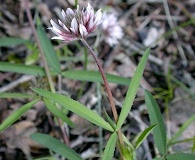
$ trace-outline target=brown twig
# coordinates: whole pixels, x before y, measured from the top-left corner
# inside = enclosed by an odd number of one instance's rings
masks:
[[[32,17],[29,7],[29,2],[30,1],[26,0],[24,2],[26,10],[27,15],[30,25],[32,29],[33,34],[35,38],[36,43],[37,43],[40,53],[41,57],[43,63],[47,78],[48,78],[49,85],[50,87],[52,92],[54,92],[55,91],[51,76],[48,65],[45,58],[44,53],[39,40],[37,35],[35,27],[33,23]]]
[[[47,63],[46,59],[44,55],[44,53],[39,40],[37,35],[35,27],[33,23],[32,17],[29,7],[29,2],[30,1],[26,0],[24,2],[26,10],[27,15],[30,25],[32,29],[33,34],[35,38],[35,40],[38,46],[40,53],[41,57],[44,67],[46,74],[49,84],[50,88],[52,92],[55,92],[55,89],[53,84],[52,79],[50,72],[49,67]],[[68,144],[66,132],[64,130],[61,126],[62,126],[61,123],[60,119],[58,117],[58,122],[60,126],[61,130],[64,143]]]

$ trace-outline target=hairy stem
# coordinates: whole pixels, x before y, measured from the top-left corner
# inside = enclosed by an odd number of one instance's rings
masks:
[[[82,42],[87,48],[94,59],[98,67],[100,73],[102,77],[105,87],[106,91],[108,95],[109,100],[111,107],[112,112],[114,117],[115,122],[117,123],[118,119],[118,116],[114,102],[112,93],[111,92],[107,79],[103,69],[97,57],[96,57],[94,52],[88,44],[84,39],[80,39]],[[124,144],[123,137],[122,139],[122,134],[121,130],[118,130],[118,135],[121,146],[125,145]]]
[[[81,39],[81,40],[86,47],[87,47],[90,52],[90,53],[94,59],[98,67],[99,71],[101,75],[105,86],[106,92],[107,92],[111,107],[115,121],[116,123],[118,120],[118,116],[114,102],[112,94],[110,89],[109,86],[106,76],[102,67],[98,59],[95,55],[93,51],[86,41],[83,39]]]

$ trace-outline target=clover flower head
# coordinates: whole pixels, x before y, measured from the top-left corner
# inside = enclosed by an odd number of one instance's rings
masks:
[[[101,25],[104,35],[105,41],[111,46],[112,46],[118,43],[119,40],[123,37],[123,33],[122,29],[118,23],[117,20],[117,16],[116,18],[115,14],[109,14],[105,13],[103,16],[102,25]]]
[[[66,13],[63,9],[62,12],[62,19],[60,20],[58,20],[59,25],[57,24],[51,19],[50,22],[52,26],[53,27],[47,28],[49,29],[56,35],[51,39],[59,39],[64,41],[67,42],[75,40],[82,38],[86,38],[88,35],[89,34],[95,31],[100,24],[102,20],[102,13],[100,8],[95,14],[93,8],[88,2],[88,5],[85,10],[84,7],[81,11],[78,4],[76,12],[75,10],[74,12],[71,8],[67,8]]]

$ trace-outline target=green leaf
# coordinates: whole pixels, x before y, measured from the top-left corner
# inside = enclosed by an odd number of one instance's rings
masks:
[[[115,149],[116,144],[117,134],[114,132],[110,137],[105,148],[103,155],[102,160],[112,160],[112,159]]]
[[[192,153],[194,153],[195,151],[195,138],[194,136],[193,140]]]
[[[40,158],[36,158],[32,160],[56,160],[56,158],[54,157],[42,157]]]
[[[163,157],[160,157],[152,159],[153,160],[164,160],[164,158]]]
[[[122,155],[124,160],[136,160],[134,154],[136,153],[133,151],[128,149],[128,147],[123,147],[122,150]]]
[[[125,135],[123,133],[122,135],[123,139],[126,144],[132,149],[130,150],[135,150],[133,146],[129,141]]]
[[[55,102],[59,104],[63,107],[71,111],[93,123],[101,127],[113,132],[114,131],[110,124],[107,122],[96,113],[93,111],[87,108],[80,103],[70,98],[63,95],[62,95],[55,93],[50,92],[45,90],[36,88],[32,88],[32,90],[42,96]]]
[[[145,53],[141,59],[136,70],[129,86],[128,91],[125,98],[120,115],[118,121],[116,130],[119,130],[124,122],[124,121],[128,115],[129,112],[131,108],[135,97],[140,83],[140,81],[142,77],[145,66],[149,55],[150,51],[148,48]]]
[[[61,72],[60,65],[57,55],[53,47],[44,30],[42,26],[38,25],[37,28],[37,34],[40,41],[41,46],[43,50],[45,56],[48,64],[55,72],[59,73]]]
[[[0,71],[8,72],[12,72],[24,74],[30,75],[41,76],[45,75],[45,72],[43,68],[37,66],[31,65],[17,64],[6,62],[0,62]]]
[[[52,151],[53,151],[70,160],[82,160],[78,154],[73,150],[58,140],[48,135],[39,133],[33,133],[35,134],[31,134],[31,138],[37,142],[44,146]]]
[[[6,118],[0,126],[0,132],[2,132],[4,130],[16,121],[26,112],[36,103],[40,100],[39,98],[35,100],[32,100],[34,101],[28,103],[20,108],[16,110],[10,115],[8,115],[10,116]]]
[[[19,73],[23,74],[39,76],[45,76],[45,73],[44,68],[38,66],[32,65],[17,64],[6,62],[0,62],[0,71],[9,72]],[[77,80],[95,82],[102,82],[102,79],[100,73],[95,71],[76,70],[70,70],[62,72],[62,76],[66,77],[65,78]],[[106,74],[106,76],[109,82],[123,85],[129,85],[130,81],[129,79],[122,77],[110,74]],[[51,72],[52,75],[58,75],[54,72]]]
[[[105,110],[104,108],[104,112],[107,120],[114,130],[116,127],[115,121],[114,123],[113,121],[110,117]]]
[[[52,102],[45,98],[43,100],[45,104],[49,111],[55,115],[57,117],[58,117],[68,124],[69,126],[74,127],[74,125],[70,120],[63,112],[64,111],[59,110],[56,105]]]
[[[32,53],[28,55],[25,59],[25,64],[27,65],[31,65],[35,63],[39,60],[40,56],[39,58],[39,52],[37,48],[36,47],[36,51],[35,48],[33,52],[32,50]]]
[[[50,156],[51,157],[46,156],[45,157],[37,158],[32,159],[35,160],[55,160],[57,159],[53,156],[54,157]]]
[[[176,142],[179,137],[180,135],[181,137],[181,135],[192,122],[195,121],[195,115],[194,115],[188,119],[180,128],[172,137],[169,143],[170,145],[175,142]]]
[[[186,153],[174,153],[176,154],[172,154],[167,156],[167,160],[195,160],[195,155]]]
[[[141,133],[136,142],[135,149],[136,151],[138,148],[142,143],[145,139],[150,133],[154,128],[154,126],[155,128],[157,124],[153,125],[147,128]]]
[[[0,38],[0,47],[8,47],[17,45],[26,43],[27,42],[29,41],[20,38],[8,37],[3,37],[5,38]]]
[[[22,98],[33,98],[36,96],[34,95],[27,94],[25,93],[13,93],[4,92],[0,93],[0,98],[13,98],[17,99]]]
[[[146,105],[148,109],[150,121],[151,125],[158,124],[154,129],[153,131],[154,139],[156,145],[159,151],[162,155],[166,155],[167,148],[166,143],[166,131],[164,122],[158,105],[156,101],[154,99],[150,92],[149,92],[145,90],[145,99]]]
[[[102,78],[99,72],[94,71],[78,70],[70,70],[62,72],[62,76],[64,76],[66,78],[77,80],[83,81],[98,82],[102,82]],[[110,74],[106,74],[106,75],[108,82],[113,83],[124,85],[128,85],[130,84],[130,80],[127,78],[125,78],[123,77]]]

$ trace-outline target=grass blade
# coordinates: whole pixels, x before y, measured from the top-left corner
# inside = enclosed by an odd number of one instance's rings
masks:
[[[9,72],[19,73],[24,74],[30,75],[41,76],[45,75],[45,73],[44,69],[38,66],[31,65],[17,64],[6,62],[0,62],[0,71]]]
[[[56,158],[55,157],[51,157],[45,156],[47,157],[36,158],[32,160],[56,160]]]
[[[59,73],[61,72],[60,65],[57,55],[53,47],[44,30],[42,26],[40,25],[38,25],[37,30],[37,34],[40,41],[41,46],[44,52],[44,54],[46,58],[47,62],[50,68],[51,67],[55,72]]]
[[[195,136],[193,140],[192,152],[190,153],[194,153],[195,151]]]
[[[59,110],[55,104],[49,100],[45,98],[43,100],[45,104],[49,111],[55,115],[57,117],[58,117],[68,124],[70,127],[74,127],[74,125],[66,115],[60,110]]]
[[[146,137],[147,139],[147,137],[154,128],[154,126],[155,128],[157,124],[153,125],[145,129],[139,136],[136,142],[135,146],[135,150],[139,149],[138,148],[142,143],[145,139]]]
[[[55,102],[59,104],[63,107],[77,114],[85,119],[86,119],[91,122],[97,125],[110,131],[114,131],[110,124],[107,122],[96,113],[93,111],[87,108],[80,103],[74,100],[63,95],[62,95],[55,93],[50,92],[45,90],[36,88],[32,88],[32,90],[42,96]]]
[[[186,153],[174,153],[176,154],[172,154],[167,156],[167,160],[195,160],[195,155]]]
[[[78,70],[67,70],[69,71],[62,72],[62,76],[66,78],[77,80],[85,81],[96,82],[102,82],[102,78],[99,72],[94,71]],[[108,82],[113,83],[124,85],[128,85],[130,84],[130,80],[127,78],[122,77],[110,74],[106,74],[106,76],[108,80]]]
[[[110,137],[105,148],[104,153],[102,159],[103,160],[112,160],[112,159],[115,149],[117,137],[117,134],[114,132]]]
[[[32,160],[56,160],[56,158],[54,157],[42,157],[40,158],[36,158]]]
[[[34,101],[28,103],[15,111],[10,115],[8,115],[10,116],[6,118],[0,126],[0,132],[2,132],[4,130],[16,121],[26,112],[36,103],[40,100],[39,98],[35,100],[32,100]]]
[[[150,92],[146,91],[145,92],[145,99],[146,105],[148,109],[150,121],[151,125],[158,124],[154,129],[153,131],[154,139],[156,145],[159,151],[163,156],[166,155],[167,148],[166,143],[166,131],[164,122],[162,117],[161,114],[159,107],[157,103],[154,99]]]
[[[41,76],[45,76],[45,72],[43,68],[38,66],[32,65],[17,64],[6,62],[0,62],[0,71],[9,72],[19,73],[29,75]],[[98,82],[102,82],[102,79],[100,73],[95,71],[76,70],[70,70],[62,72],[62,76],[66,78],[71,79],[83,81]],[[106,76],[109,82],[123,85],[128,85],[130,84],[130,80],[127,78],[122,77],[110,74],[106,74]],[[52,75],[56,75],[56,73],[55,72],[51,72]]]
[[[181,135],[192,122],[195,121],[195,115],[191,117],[190,117],[180,128],[172,137],[169,143],[170,145],[175,142],[176,142],[179,137],[180,135],[181,137]]]
[[[163,157],[160,157],[152,159],[153,160],[164,160],[164,158]]]
[[[48,135],[39,133],[33,133],[35,134],[31,134],[31,138],[42,145],[49,149],[53,151],[70,160],[82,160],[78,154],[73,150],[58,140]]]
[[[17,99],[24,98],[34,98],[35,96],[36,95],[32,95],[24,93],[16,93],[2,92],[4,93],[0,93],[0,98],[13,98]]]
[[[5,38],[0,38],[0,47],[8,47],[17,45],[26,43],[27,42],[29,41],[20,38],[8,37],[3,37]]]
[[[104,109],[104,111],[105,115],[108,122],[112,127],[114,130],[116,128],[116,124],[115,123],[110,117]]]
[[[123,134],[122,135],[123,139],[126,144],[132,149],[130,150],[135,150],[135,149],[131,143],[129,141],[127,137]]]
[[[129,86],[129,88],[125,98],[124,103],[122,107],[122,108],[118,121],[116,130],[120,129],[122,125],[124,122],[124,121],[128,115],[129,112],[131,108],[135,97],[140,83],[140,81],[142,77],[145,66],[149,55],[150,51],[148,48],[145,53],[141,59],[141,60],[136,70]]]

